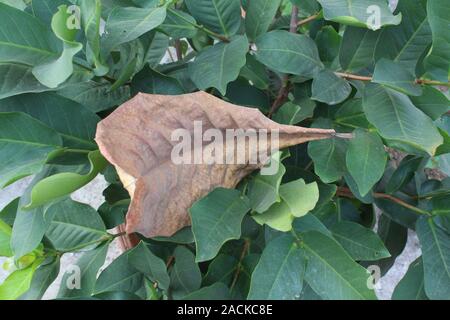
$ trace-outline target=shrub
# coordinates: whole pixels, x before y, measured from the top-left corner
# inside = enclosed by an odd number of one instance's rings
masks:
[[[64,273],[58,298],[141,299],[375,299],[374,283],[390,269],[405,246],[409,229],[417,233],[423,251],[394,290],[393,299],[448,299],[450,295],[450,182],[446,176],[449,172],[450,126],[448,94],[450,57],[450,8],[446,0],[400,0],[394,12],[385,0],[241,0],[34,0],[0,0],[0,188],[28,176],[34,176],[26,191],[0,211],[0,256],[7,257],[5,267],[11,272],[0,286],[0,299],[40,299],[59,273]],[[266,176],[255,170],[234,189],[218,188],[194,203],[189,212],[193,224],[171,236],[146,238],[140,234],[127,235],[114,229],[124,223],[131,200],[113,166],[104,159],[94,139],[97,124],[138,93],[173,95],[192,93],[201,89],[225,101],[257,109],[280,124],[336,130],[336,137],[293,146],[271,156],[271,161],[280,164],[275,175]],[[98,210],[71,199],[69,195],[102,174],[108,182],[104,203]],[[112,242],[119,237],[128,249],[97,276]],[[69,270],[59,270],[62,255],[81,251],[79,262]],[[167,194],[171,202],[178,203],[177,195]]]

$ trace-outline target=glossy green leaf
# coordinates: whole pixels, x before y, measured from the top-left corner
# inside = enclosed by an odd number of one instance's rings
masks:
[[[152,281],[157,283],[158,287],[166,291],[169,287],[170,279],[166,269],[166,265],[164,261],[159,258],[141,241],[138,245],[131,250],[129,254],[129,263],[134,267],[141,272]]]
[[[246,55],[248,51],[248,39],[244,36],[237,36],[229,43],[219,43],[209,48],[203,50],[189,66],[189,73],[192,80],[198,88],[204,90],[211,87],[218,89],[222,95],[226,94],[228,83],[237,79],[238,76],[241,69],[246,63]]]
[[[421,258],[416,259],[418,260],[413,261],[410,265],[406,274],[398,284],[395,289],[392,296],[392,300],[428,300],[424,288],[424,276],[423,263]]]
[[[350,140],[346,156],[346,165],[350,174],[355,181],[362,196],[365,196],[372,188],[383,176],[387,161],[387,153],[385,152],[383,143],[378,134],[366,131],[362,129],[358,129],[354,131],[354,138]]]
[[[242,68],[240,72],[240,76],[248,80],[253,85],[258,88],[262,90],[266,90],[269,86],[270,80],[266,69],[264,65],[258,61],[256,59],[253,55],[247,53],[246,60],[246,64]]]
[[[280,201],[279,194],[279,189],[281,182],[281,180],[286,171],[284,165],[280,163],[279,155],[278,153],[278,157],[273,156],[271,161],[273,166],[273,162],[276,162],[278,166],[278,169],[276,173],[272,175],[265,175],[260,172],[250,182],[248,188],[248,196],[250,201],[251,209],[259,213],[262,213],[275,203]]]
[[[335,114],[334,120],[337,124],[352,128],[369,128],[370,125],[365,116],[362,103],[362,99],[350,99],[340,107]]]
[[[28,114],[34,118],[41,121],[49,127],[57,131],[63,139],[63,146],[76,149],[84,149],[93,150],[97,148],[93,141],[95,136],[96,126],[100,119],[97,115],[84,106],[65,98],[52,93],[41,93],[39,94],[25,94],[5,99],[0,100],[0,112],[23,112]]]
[[[219,34],[229,37],[237,33],[240,27],[241,21],[241,15],[240,0],[186,0],[185,2],[190,12],[199,23]]]
[[[315,231],[312,231],[300,234],[308,263],[306,268],[305,279],[315,292],[325,299],[337,300],[341,299],[364,300],[369,300],[376,299],[374,291],[368,288],[368,284],[371,279],[369,273],[362,267],[353,261],[353,260],[335,240]]]
[[[220,188],[217,188],[204,198],[194,203],[190,210],[190,214],[192,222],[192,229],[196,242],[197,253],[196,260],[198,262],[210,260],[215,257],[224,243],[233,239],[239,239],[241,232],[241,227],[242,221],[245,215],[250,209],[248,199],[241,196],[240,191]]]
[[[191,38],[195,36],[197,32],[196,24],[196,20],[190,15],[183,11],[169,8],[167,14],[165,21],[157,28],[169,36],[175,39],[186,38]]]
[[[417,1],[398,1],[397,10],[402,13],[402,22],[397,26],[392,26],[384,28],[380,31],[379,39],[375,49],[375,59],[385,58],[392,60],[411,72],[414,73],[417,64],[423,54],[427,49],[431,43],[431,31],[427,16],[426,7],[426,0],[421,0]]]
[[[414,106],[409,98],[405,95],[379,85],[371,84],[365,88],[363,103],[364,110],[368,120],[376,127],[382,137],[389,140],[391,144],[408,151],[417,150],[433,155],[438,146],[442,144],[443,140],[432,120]],[[420,122],[420,126],[416,125]]]
[[[374,53],[375,47],[379,39],[380,33],[378,30],[377,32],[365,29],[353,27],[347,27],[344,33],[339,55],[340,64],[343,70],[351,72],[358,72],[361,70],[371,67],[375,63],[374,58]]]
[[[23,113],[17,113],[1,112],[0,117],[0,187],[4,187],[13,182],[26,176],[37,173],[42,167],[52,153],[60,148],[62,144],[62,139],[54,130],[46,126],[42,123]],[[26,127],[26,130],[21,129]]]
[[[448,82],[450,65],[450,35],[448,31],[448,26],[450,23],[450,8],[445,0],[428,0],[427,5],[428,19],[432,32],[433,44],[431,50],[425,60],[426,71],[436,80]]]
[[[20,296],[20,300],[37,300],[42,299],[47,290],[50,285],[54,282],[58,275],[60,270],[60,261],[59,257],[47,259],[50,261],[44,261],[36,270],[34,274],[29,288],[26,293]]]
[[[354,260],[361,261],[373,261],[389,257],[390,255],[388,251],[385,247],[381,239],[371,230],[353,222],[342,221],[330,227],[333,234],[333,236],[344,248]]]
[[[247,9],[245,19],[246,33],[250,41],[255,41],[257,37],[267,32],[274,18],[281,3],[281,0],[253,0],[255,1],[250,1]]]
[[[36,269],[42,261],[38,260],[30,266],[24,269],[14,271],[8,276],[0,286],[0,300],[14,300],[18,298],[30,288],[31,282]]]
[[[298,298],[302,290],[306,262],[302,252],[298,247],[291,235],[283,235],[270,242],[265,249],[258,264],[253,272],[251,280],[250,291],[247,298],[250,300],[293,300]]]
[[[175,78],[165,75],[154,70],[150,68],[145,68],[140,72],[133,78],[131,86],[133,93],[143,92],[144,93],[160,94],[171,95],[177,95],[185,93],[184,89],[180,81]]]
[[[131,293],[136,293],[143,285],[143,274],[140,272],[129,263],[129,255],[130,251],[126,251],[117,258],[105,269],[101,272],[95,284],[94,294],[97,294],[114,291],[123,291]]]
[[[198,266],[195,262],[195,257],[187,248],[183,247],[177,247],[174,252],[175,262],[170,274],[171,283],[169,292],[173,299],[181,299],[185,297],[189,294],[199,289],[201,285],[201,274],[200,270]]]
[[[262,63],[272,70],[301,76],[311,78],[324,67],[320,60],[318,50],[316,45],[312,39],[304,35],[300,35],[281,30],[277,30],[261,35],[256,42],[257,49],[256,54],[256,58]]]
[[[421,86],[415,83],[415,75],[406,69],[398,63],[385,59],[381,59],[376,64],[372,82],[377,83],[389,88],[396,90],[405,94],[415,96],[419,96],[422,94],[422,90]]]
[[[91,295],[93,292],[98,272],[105,262],[108,249],[108,245],[106,244],[98,247],[93,250],[85,252],[77,261],[75,265],[80,269],[79,288],[75,287],[74,279],[77,275],[75,268],[67,270],[63,275],[57,298],[66,298],[85,297]]]
[[[166,17],[166,7],[149,8],[121,7],[117,6],[111,10],[111,11],[106,22],[106,32],[107,34],[102,45],[104,46],[103,50],[108,51],[122,44],[133,40],[154,29],[163,23]]]
[[[423,92],[421,96],[411,97],[413,104],[422,111],[433,120],[436,120],[444,114],[450,111],[450,102],[448,98],[439,90],[430,86],[426,86],[423,88]]]
[[[339,77],[329,70],[324,70],[319,73],[314,78],[312,86],[312,95],[311,99],[325,103],[329,105],[335,105],[342,102],[347,99],[351,92],[351,87],[347,80]]]
[[[32,209],[40,206],[70,194],[92,181],[97,175],[100,172],[106,167],[107,162],[98,150],[89,152],[88,156],[91,168],[87,174],[80,174],[72,172],[65,172],[50,176],[38,182],[32,189],[30,202],[26,205],[25,209]]]
[[[77,29],[73,28],[69,28],[69,21],[71,14],[66,5],[62,5],[58,7],[58,12],[53,16],[51,24],[52,29],[55,34],[63,43],[63,50],[61,54],[57,59],[37,65],[33,68],[33,74],[41,83],[50,88],[55,88],[69,78],[73,72],[73,65],[72,61],[74,56],[83,48],[83,45],[75,40]]]
[[[0,221],[0,256],[3,257],[11,257],[13,254],[10,245],[12,230],[10,226],[1,220]]]
[[[323,7],[325,19],[348,25],[359,27],[366,27],[373,30],[377,30],[386,25],[397,25],[401,22],[402,16],[401,14],[394,16],[390,10],[387,2],[383,0],[360,0],[356,2],[349,0],[317,0]]]
[[[438,225],[433,218],[427,218],[423,217],[417,221],[416,229],[421,245],[424,268],[425,290],[427,296],[431,299],[442,299],[446,300],[450,299],[450,234]]]

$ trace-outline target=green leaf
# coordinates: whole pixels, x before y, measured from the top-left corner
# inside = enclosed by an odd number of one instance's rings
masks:
[[[143,274],[131,265],[129,261],[129,255],[130,251],[126,251],[112,262],[108,267],[101,272],[95,284],[94,294],[98,294],[113,291],[123,291],[131,293],[136,293],[143,285]]]
[[[202,285],[211,285],[217,282],[223,283],[227,285],[231,285],[239,262],[235,257],[228,255],[220,254],[209,264],[207,272],[202,281]]]
[[[357,223],[345,221],[341,221],[331,227],[331,229],[333,236],[344,248],[354,260],[361,261],[373,261],[385,258],[390,257],[390,254],[377,234],[370,229],[364,227]]]
[[[425,86],[423,89],[423,95],[415,97],[411,97],[411,100],[414,105],[422,111],[433,120],[437,120],[439,118],[444,114],[450,110],[450,101],[442,92],[435,88],[430,86]]]
[[[167,291],[169,287],[170,281],[169,274],[168,276],[165,262],[152,253],[148,246],[146,246],[144,242],[141,241],[138,245],[131,250],[129,254],[129,263],[134,267],[141,272],[152,281],[157,283],[159,288]]]
[[[195,257],[187,248],[183,247],[177,247],[174,252],[175,262],[170,274],[171,281],[170,288],[170,295],[176,300],[181,299],[185,297],[189,294],[199,289],[201,285],[201,274],[200,270],[198,266],[195,262]]]
[[[295,217],[301,217],[305,215],[310,211],[314,209],[319,198],[319,191],[316,181],[307,185],[303,179],[299,179],[285,184],[280,187],[280,193],[281,202],[274,203],[265,213],[253,215],[253,217],[258,224],[267,224],[272,228],[277,230],[286,232],[292,229],[292,223]]]
[[[50,88],[55,88],[69,78],[73,72],[73,64],[72,62],[73,58],[84,46],[80,43],[75,41],[77,30],[69,28],[68,20],[71,18],[71,12],[68,10],[66,5],[62,5],[58,7],[58,12],[53,16],[51,24],[52,29],[55,34],[63,43],[63,50],[61,54],[57,59],[36,65],[33,69],[33,74],[41,83]]]
[[[395,170],[391,175],[386,184],[385,189],[387,193],[392,194],[397,191],[401,189],[405,186],[411,181],[414,176],[415,172],[419,169],[423,162],[423,158],[409,155],[402,159],[402,160]]]
[[[63,145],[75,149],[84,149],[93,150],[97,148],[94,139],[97,124],[101,119],[86,107],[75,102],[52,93],[41,93],[39,94],[25,94],[5,99],[0,100],[0,112],[23,112],[28,114],[34,118],[41,121],[49,127],[57,131],[63,139]]]
[[[422,95],[422,90],[421,86],[415,83],[415,75],[396,62],[388,60],[383,58],[377,62],[373,76],[372,82],[380,84],[388,88],[396,90],[405,94],[414,96],[418,96]]]
[[[185,93],[184,89],[180,81],[175,78],[165,75],[147,67],[141,71],[133,78],[131,86],[133,94],[139,92],[155,94],[176,95]]]
[[[198,201],[191,207],[190,212],[192,223],[192,229],[196,242],[197,253],[196,262],[207,261],[215,257],[224,243],[233,239],[239,239],[241,232],[241,227],[242,221],[245,215],[250,209],[248,200],[242,196],[238,190],[234,190],[221,188],[217,188],[204,198]]]
[[[379,39],[380,33],[365,29],[353,27],[347,27],[345,30],[339,53],[339,59],[342,69],[349,72],[358,72],[363,69],[371,67],[374,63],[374,51]]]
[[[323,182],[328,183],[334,182],[340,179],[345,174],[346,170],[345,158],[347,146],[347,142],[342,139],[332,138],[324,140],[310,142],[308,146],[308,154],[314,162],[314,172],[320,177]],[[314,127],[331,128],[331,121],[321,118],[312,126]]]
[[[93,292],[98,272],[105,262],[108,249],[108,245],[104,244],[90,251],[85,252],[78,260],[75,265],[79,268],[80,271],[79,288],[74,287],[73,278],[77,276],[76,271],[70,270],[64,273],[61,281],[61,285],[58,294],[58,298],[81,297],[90,296]]]
[[[240,27],[241,21],[241,15],[240,0],[186,0],[185,2],[190,12],[199,23],[219,34],[229,37],[237,33]]]
[[[88,81],[84,82],[74,83],[63,88],[57,91],[58,94],[85,106],[94,112],[97,112],[105,110],[121,104],[130,98],[130,90],[129,86],[123,86],[114,91],[111,91],[112,84],[109,82],[102,82]]]
[[[283,175],[285,174],[286,170],[283,164],[280,163],[279,155],[276,159],[273,155],[271,162],[272,161],[277,161],[278,169],[276,173],[272,175],[265,175],[260,172],[250,181],[248,189],[248,196],[250,201],[251,209],[259,213],[263,213],[271,206],[276,202],[280,202],[279,193],[279,189]]]
[[[46,236],[50,241],[56,250],[61,251],[77,251],[90,249],[100,244],[100,242],[108,240],[109,236],[106,231],[105,225],[96,211],[88,205],[76,202],[70,199],[67,199],[54,204],[48,208],[45,214],[47,216],[52,216],[53,218],[46,232]]]
[[[354,132],[354,138],[350,140],[346,156],[346,164],[349,172],[356,183],[359,191],[362,196],[366,196],[372,188],[383,176],[387,161],[387,153],[385,152],[383,143],[378,134],[361,129],[356,129]]]
[[[304,233],[300,234],[303,246],[308,263],[306,268],[305,279],[315,292],[325,299],[338,300],[352,299],[350,300],[369,300],[376,299],[374,291],[368,288],[368,284],[371,281],[369,273],[362,267],[353,261],[352,259],[336,241],[321,233],[314,231]]]
[[[344,79],[336,75],[331,71],[326,69],[318,73],[314,78],[312,86],[312,95],[311,99],[325,103],[329,105],[335,105],[342,102],[349,97],[352,90],[350,84]]]
[[[421,245],[424,268],[425,290],[426,294],[430,299],[445,300],[450,299],[450,237],[449,233],[438,225],[433,218],[427,218],[423,217],[417,221],[416,230]]]
[[[359,0],[356,2],[349,0],[317,0],[322,6],[325,19],[347,25],[359,27],[366,27],[373,30],[377,30],[386,25],[398,25],[402,19],[401,13],[395,16],[392,14],[386,1],[382,0]]]
[[[54,282],[57,277],[59,273],[60,267],[60,261],[59,257],[55,257],[57,258],[52,258],[40,265],[36,270],[33,276],[30,286],[29,290],[24,294],[20,296],[20,300],[41,300],[50,285]]]
[[[24,269],[14,271],[8,276],[0,286],[0,300],[14,300],[18,298],[30,288],[31,282],[36,269],[43,260],[36,260],[32,265]]]
[[[370,125],[365,116],[362,104],[362,99],[350,99],[340,107],[335,114],[334,120],[337,124],[353,128],[369,128]]]
[[[417,1],[398,1],[397,10],[402,13],[402,22],[397,26],[391,26],[382,29],[377,44],[375,54],[376,59],[386,58],[398,63],[404,68],[413,73],[415,72],[416,65],[425,51],[431,43],[431,30],[428,22],[426,8],[426,0],[421,0]]]
[[[88,157],[91,168],[87,174],[80,174],[72,172],[65,172],[53,175],[38,182],[32,189],[30,202],[26,205],[25,209],[32,209],[68,195],[84,186],[94,179],[106,166],[107,162],[98,150],[89,152]]]
[[[298,247],[291,235],[283,235],[270,242],[265,249],[252,275],[250,289],[248,296],[248,300],[291,300],[298,299],[302,290],[306,262],[302,252]]]
[[[443,81],[447,83],[449,74],[450,64],[450,35],[448,31],[448,26],[450,23],[450,8],[446,0],[429,0],[427,3],[428,18],[432,33],[433,42],[431,50],[425,60],[425,67],[430,76],[435,80]]]
[[[48,28],[36,18],[29,14],[4,4],[0,2],[0,21],[2,21],[2,32],[0,36],[0,62],[10,62],[30,66],[37,65],[54,58],[58,56],[58,51],[57,40]],[[20,26],[20,32],[17,32],[17,26]]]
[[[27,8],[27,4],[22,0],[0,0],[0,3],[4,3],[8,5],[18,9],[21,10],[25,10]]]
[[[179,10],[168,8],[166,19],[162,25],[160,25],[158,29],[174,39],[189,38],[193,38],[197,33],[196,22],[194,18],[190,15],[185,12]]]
[[[246,33],[250,41],[254,42],[257,37],[267,32],[276,14],[281,3],[281,0],[254,0],[249,2],[248,8],[246,10],[245,25],[246,29]]]
[[[364,110],[368,120],[376,127],[382,137],[389,140],[392,145],[409,151],[418,150],[433,155],[436,151],[437,147],[442,144],[443,139],[432,120],[414,106],[409,98],[405,95],[379,85],[370,84],[365,88],[363,103]]]
[[[376,206],[382,210],[384,214],[397,223],[407,228],[414,229],[415,224],[419,216],[420,215],[416,212],[404,207],[399,204],[388,199],[379,198],[375,200]],[[415,205],[414,202],[410,205]]]
[[[12,113],[6,112],[0,114],[0,187],[4,187],[23,177],[37,173],[42,167],[49,157],[51,153],[59,149],[62,144],[61,137],[52,129],[46,126],[40,122],[23,113]]]
[[[10,245],[12,230],[10,226],[1,220],[0,221],[0,257],[9,257],[13,256],[13,253],[11,249]]]
[[[230,300],[230,293],[228,287],[222,283],[216,283],[208,287],[204,287],[185,296],[183,300]]]
[[[119,6],[112,9],[106,22],[106,35],[103,44],[103,51],[108,52],[121,44],[129,42],[154,29],[163,23],[166,18],[166,7],[148,8],[124,7],[119,7]]]
[[[398,284],[395,289],[392,296],[392,300],[428,300],[424,288],[424,278],[423,263],[421,257],[412,262],[410,265],[406,274]]]
[[[284,73],[299,75],[304,77],[311,78],[324,67],[320,60],[318,50],[316,45],[312,39],[304,35],[300,35],[281,30],[277,30],[261,35],[256,42],[257,49],[255,54],[258,60],[272,70]]]
[[[338,33],[334,27],[330,25],[325,25],[317,34],[315,40],[317,44],[321,60],[331,65],[339,55],[339,49],[341,45],[342,40],[342,36]]]
[[[315,105],[313,104],[305,104],[301,107],[293,102],[288,102],[283,105],[280,108],[274,116],[273,120],[281,124],[286,124],[293,125],[298,123],[308,118],[313,116],[313,113]]]
[[[102,5],[101,0],[81,0],[79,4],[80,6],[80,15],[87,42],[86,48],[88,61],[96,67],[94,71],[97,76],[103,76],[108,72],[109,68],[102,60],[101,54],[100,39],[100,31],[101,15]]]
[[[153,68],[157,67],[165,55],[167,50],[169,46],[169,37],[161,32],[152,32],[145,35],[141,36],[140,40],[146,44],[147,51],[144,59],[152,69]]]
[[[247,53],[246,60],[246,64],[242,68],[240,72],[240,76],[248,80],[253,85],[259,89],[264,90],[268,89],[270,81],[268,74],[264,65],[258,61],[256,59],[253,55]]]
[[[226,94],[228,83],[237,79],[238,76],[241,69],[246,63],[246,56],[249,46],[247,38],[244,36],[237,36],[229,43],[219,43],[211,47],[201,51],[192,64],[189,64],[189,73],[192,80],[198,88],[204,90],[211,87],[218,89],[222,95]]]

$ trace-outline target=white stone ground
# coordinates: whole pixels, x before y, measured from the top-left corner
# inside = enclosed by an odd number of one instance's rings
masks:
[[[407,245],[404,251],[396,260],[394,265],[391,269],[380,281],[377,291],[378,299],[389,300],[394,289],[397,284],[407,271],[409,264],[417,258],[420,254],[420,250],[417,238],[414,232],[410,231]],[[106,186],[105,180],[100,176],[82,189],[76,192],[72,196],[73,199],[90,205],[97,209],[102,204],[104,200],[102,192]],[[29,182],[29,179],[24,179],[0,191],[0,209],[21,194]],[[61,271],[65,270],[70,265],[75,263],[79,255],[75,254],[67,254],[63,256],[61,263]],[[60,275],[48,290],[44,298],[51,299],[56,296],[61,280],[62,271]],[[116,257],[121,253],[117,243],[113,243],[110,247],[107,258],[106,266]],[[6,272],[0,268],[0,283],[6,276]],[[0,265],[2,265],[4,259],[0,257]]]

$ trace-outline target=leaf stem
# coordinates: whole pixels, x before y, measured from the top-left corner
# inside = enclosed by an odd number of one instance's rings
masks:
[[[242,263],[249,249],[250,245],[250,241],[247,239],[243,240],[245,241],[243,247],[238,264],[236,271],[234,275],[233,280],[230,287],[230,292],[232,292],[236,284],[243,267],[242,268]]]
[[[365,81],[369,82],[373,80],[373,77],[369,76],[365,76],[357,75],[349,73],[341,72],[335,72],[335,76],[336,75],[342,78],[354,80]],[[450,82],[446,82],[448,83],[433,80],[421,79],[416,79],[414,83],[422,85],[441,86],[445,86],[450,87]]]
[[[308,23],[317,19],[320,15],[320,13],[316,13],[318,14],[315,14],[304,19],[297,22],[297,27],[299,27]]]
[[[183,16],[179,14],[174,10],[172,8],[168,8],[168,11],[175,15],[179,18],[193,26],[198,29],[203,31],[209,35],[220,40],[224,42],[230,42],[230,40],[229,38],[219,34],[207,28],[202,25],[200,25],[187,19]]]
[[[387,199],[396,203],[416,213],[423,215],[431,216],[432,214],[429,212],[419,208],[391,195],[383,193],[374,193],[372,194],[374,198],[383,199]],[[343,187],[339,187],[336,194],[339,196],[350,198],[356,198],[353,194],[350,189]]]

